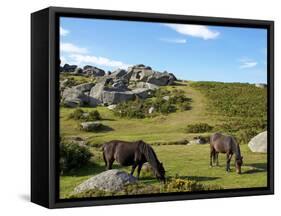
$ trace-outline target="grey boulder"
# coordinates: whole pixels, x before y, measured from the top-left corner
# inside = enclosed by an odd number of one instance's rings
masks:
[[[81,130],[88,131],[95,131],[99,130],[102,126],[102,124],[98,121],[95,121],[91,122],[84,122],[80,123]]]
[[[130,80],[133,81],[142,81],[146,82],[148,77],[154,74],[153,69],[152,71],[151,67],[146,67],[145,65],[139,64],[140,65],[136,65],[128,68],[128,72],[132,74]]]
[[[75,89],[79,91],[85,92],[90,91],[95,84],[93,83],[85,83],[72,87]]]
[[[115,79],[118,79],[122,77],[127,74],[127,71],[123,69],[117,69],[117,70],[111,73],[110,76],[111,77]]]
[[[146,99],[147,98],[152,94],[152,90],[151,90],[147,88],[135,88],[137,89],[133,89],[131,92],[138,97],[142,99]]]
[[[119,191],[123,189],[126,185],[133,184],[137,182],[137,179],[131,175],[127,174],[126,172],[115,169],[111,170],[105,171],[88,179],[76,187],[75,186],[74,192],[76,193],[80,193],[89,190],[101,190],[111,192]]]
[[[105,71],[101,69],[90,65],[86,65],[85,67],[84,65],[83,72],[84,74],[90,76],[98,77],[99,76],[103,76],[105,75]]]
[[[61,69],[62,72],[74,72],[76,70],[77,66],[78,65],[73,65],[65,64]]]
[[[173,76],[166,72],[163,73],[159,72],[155,72],[155,73],[147,78],[147,82],[158,86],[162,86],[169,85],[173,84],[175,80]]]
[[[248,142],[248,146],[252,152],[268,153],[267,152],[267,131],[263,131],[265,132],[260,133],[251,139],[249,143]]]
[[[63,105],[67,106],[68,107],[77,107],[86,105],[89,101],[89,99],[87,95],[86,95],[81,91],[74,88],[66,88],[63,92],[61,101]]]
[[[155,90],[159,88],[159,86],[149,83],[145,82],[137,82],[135,83],[129,87],[136,88],[145,88],[153,90]]]
[[[102,93],[102,102],[105,104],[116,104],[133,99],[135,96],[133,92],[131,91],[116,91],[104,90]]]

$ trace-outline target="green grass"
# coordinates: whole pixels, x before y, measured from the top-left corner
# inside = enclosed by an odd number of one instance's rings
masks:
[[[219,155],[219,159],[220,163],[219,167],[209,167],[209,145],[181,145],[159,146],[153,146],[159,159],[163,162],[166,172],[166,177],[171,177],[178,176],[179,178],[193,180],[197,181],[205,185],[218,185],[225,189],[234,188],[239,188],[262,187],[267,185],[267,174],[266,154],[259,154],[250,152],[250,151],[246,145],[242,145],[241,149],[244,159],[244,164],[241,175],[236,174],[234,166],[234,162],[232,159],[231,167],[232,169],[230,173],[225,172],[225,155]],[[72,193],[74,188],[85,180],[105,170],[104,163],[102,159],[101,150],[98,148],[92,148],[94,155],[94,164],[93,162],[74,173],[66,175],[60,177],[60,194],[62,198],[67,197]],[[141,177],[140,179],[141,183],[148,184],[159,184],[155,178],[149,177]],[[114,168],[122,169],[128,172],[130,171],[130,167],[120,167],[115,163]]]
[[[215,131],[217,125],[232,122],[246,123],[250,119],[239,116],[226,114],[219,111],[218,107],[214,107],[210,102],[210,97],[203,91],[198,90],[198,86],[194,86],[195,82],[185,82],[180,85],[163,87],[169,90],[175,89],[180,89],[184,91],[187,97],[192,99],[191,106],[191,110],[185,111],[179,111],[166,115],[160,115],[152,118],[136,119],[129,119],[117,117],[113,112],[105,107],[89,108],[82,108],[83,110],[88,111],[98,110],[102,118],[101,123],[112,129],[112,130],[97,132],[86,132],[78,130],[78,125],[79,121],[69,118],[69,114],[75,109],[61,107],[60,112],[61,136],[79,136],[87,140],[90,146],[99,146],[107,141],[115,139],[132,141],[141,139],[148,143],[169,143],[170,145],[155,145],[153,146],[159,159],[162,161],[169,177],[173,177],[177,175],[181,178],[185,178],[199,182],[208,185],[218,185],[224,188],[236,188],[261,187],[267,185],[267,173],[266,169],[267,165],[267,158],[266,154],[251,153],[247,145],[241,145],[241,150],[244,157],[244,166],[242,168],[243,175],[239,175],[234,172],[233,165],[231,173],[226,173],[225,168],[225,156],[220,154],[220,167],[209,168],[209,145],[171,145],[174,142],[185,139],[190,140],[195,136],[199,135],[204,136],[213,133],[214,131],[203,133],[186,133],[187,125],[203,123],[213,126]],[[75,172],[61,176],[60,187],[60,194],[62,198],[68,197],[72,193],[74,188],[85,180],[105,170],[103,161],[101,155],[101,149],[92,147],[91,150],[94,154],[91,163]],[[146,177],[141,179],[141,183],[148,184],[159,184],[155,178],[150,178]],[[253,91],[257,90],[257,95],[261,89],[250,87],[251,91],[251,95],[254,95]],[[119,167],[115,164],[115,168],[120,168],[129,172],[130,168]],[[244,97],[250,96],[246,93]],[[247,100],[250,100],[255,97],[251,97]],[[248,88],[247,83],[244,87]],[[227,133],[229,131],[220,131]],[[240,94],[241,98],[244,95]],[[251,118],[257,118],[256,116]]]

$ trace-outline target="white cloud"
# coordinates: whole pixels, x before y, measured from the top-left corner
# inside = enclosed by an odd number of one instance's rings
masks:
[[[258,62],[250,59],[244,58],[245,59],[241,59],[239,60],[240,64],[239,68],[241,69],[252,68],[256,66],[257,66]]]
[[[172,43],[181,44],[185,44],[187,42],[186,39],[174,39],[164,38],[159,39],[164,42]]]
[[[164,25],[169,27],[177,32],[181,34],[204,39],[204,40],[213,39],[217,38],[217,37],[221,34],[217,31],[212,30],[205,26],[199,25],[180,24],[164,24]]]
[[[61,61],[60,65],[63,65],[67,63],[65,62],[67,62],[65,57],[64,56],[60,56],[60,61]]]
[[[78,65],[88,64],[92,64],[97,65],[110,67],[117,68],[127,69],[131,65],[124,63],[120,61],[113,60],[103,57],[99,57],[91,55],[71,54],[73,55],[68,56],[72,59],[72,62]]]
[[[60,51],[62,52],[74,54],[74,53],[77,54],[85,54],[89,51],[85,48],[81,47],[79,47],[71,43],[61,43],[60,46]]]
[[[69,34],[69,30],[65,29],[61,27],[60,28],[60,36],[65,36]]]

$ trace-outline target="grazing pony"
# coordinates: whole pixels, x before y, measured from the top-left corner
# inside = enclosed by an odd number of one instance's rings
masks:
[[[210,138],[210,166],[213,166],[212,161],[212,159],[214,164],[215,162],[217,167],[218,165],[218,153],[222,153],[226,154],[226,161],[227,159],[226,167],[226,171],[229,172],[230,170],[230,163],[233,153],[235,156],[235,162],[236,172],[241,175],[241,167],[243,163],[243,158],[241,155],[240,147],[239,146],[233,137],[231,136],[224,135],[220,133],[214,133]]]
[[[117,140],[113,140],[104,144],[102,148],[103,150],[103,156],[105,163],[107,169],[112,169],[112,165],[115,160],[122,166],[132,166],[131,175],[133,175],[135,168],[138,167],[137,179],[139,178],[140,172],[143,164],[146,162],[150,163],[156,177],[160,181],[165,181],[165,170],[162,163],[158,159],[152,147],[141,140],[134,142],[129,142]]]

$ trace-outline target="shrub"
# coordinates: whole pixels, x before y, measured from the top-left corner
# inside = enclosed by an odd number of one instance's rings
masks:
[[[94,121],[101,120],[101,116],[99,112],[96,110],[90,112],[89,113],[85,120],[88,121]]]
[[[83,118],[84,111],[82,109],[78,108],[79,109],[75,109],[69,116],[69,118],[71,118],[77,120],[81,120],[79,119]]]
[[[170,180],[166,186],[168,192],[178,192],[195,191],[201,191],[205,189],[204,185],[201,184],[195,181],[181,179],[179,178],[173,178],[171,181]]]
[[[61,173],[70,171],[76,169],[77,169],[88,163],[92,155],[92,154],[89,149],[85,146],[81,146],[74,143],[61,142],[60,145],[60,169]]]
[[[90,121],[95,121],[100,120],[102,119],[100,113],[96,110],[90,112],[86,112],[79,108],[75,110],[69,115],[69,119],[70,118],[77,120]]]
[[[153,107],[154,106],[156,111],[162,114],[168,114],[176,111],[176,106],[170,102],[170,100],[167,101],[163,99],[158,99],[153,103]]]
[[[198,191],[215,190],[219,190],[224,189],[220,186],[216,185],[208,185],[202,184],[196,181],[187,179],[182,179],[177,177],[177,176],[168,181],[168,182],[165,186],[165,192],[187,192]]]
[[[191,109],[190,101],[185,101],[178,104],[179,105],[179,109],[182,111],[192,110]]]
[[[129,101],[118,104],[114,110],[115,115],[117,115],[121,117],[134,118],[144,118],[146,114],[146,108],[147,110],[149,109],[145,103],[145,102],[142,101],[137,99],[138,100],[133,101]]]
[[[186,132],[189,133],[202,133],[211,131],[213,128],[213,127],[206,123],[197,123],[199,124],[188,125],[186,129]]]

